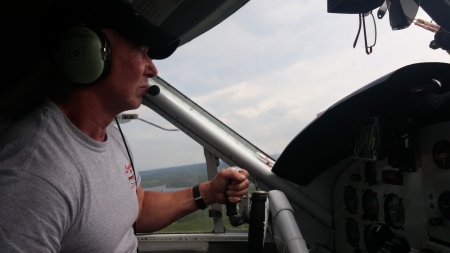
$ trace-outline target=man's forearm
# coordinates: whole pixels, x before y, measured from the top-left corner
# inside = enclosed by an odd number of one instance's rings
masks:
[[[192,187],[191,187],[175,192],[165,192],[143,191],[143,196],[141,202],[141,210],[136,224],[137,232],[152,232],[157,231],[171,224],[175,221],[186,215],[198,210],[198,208],[194,200],[192,192]]]

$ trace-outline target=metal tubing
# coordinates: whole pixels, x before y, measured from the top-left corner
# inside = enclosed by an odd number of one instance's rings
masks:
[[[288,250],[282,252],[288,252],[309,253],[306,243],[297,225],[297,223],[293,214],[294,212],[288,200],[283,192],[277,190],[269,191],[268,195],[270,207],[270,211],[272,219],[276,221],[272,223],[276,225],[285,244],[284,247]]]
[[[181,130],[186,134],[212,152],[226,162],[231,165],[237,164],[248,170],[251,174],[261,180],[269,187],[283,191],[288,198],[317,220],[326,226],[332,227],[332,213],[315,200],[303,192],[295,185],[279,177],[272,172],[269,167],[258,159],[254,151],[217,125],[203,115],[200,107],[196,108],[194,103],[190,104],[186,103],[187,98],[181,94],[176,94],[175,91],[169,91],[165,86],[169,84],[159,83],[163,80],[157,80],[161,90],[159,94],[155,96],[146,95],[143,100],[143,104],[152,109]]]

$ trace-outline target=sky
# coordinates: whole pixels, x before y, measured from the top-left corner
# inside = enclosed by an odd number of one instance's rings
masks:
[[[284,0],[280,1],[252,0],[227,19],[207,32],[182,46],[168,59],[155,61],[160,77],[169,83],[262,150],[271,155],[281,154],[290,141],[320,113],[344,97],[367,84],[401,67],[420,62],[450,62],[450,55],[441,49],[433,50],[428,47],[434,37],[433,33],[413,24],[402,30],[391,30],[388,13],[381,19],[375,18],[377,33],[376,43],[369,55],[365,53],[363,30],[354,49],[353,45],[358,29],[358,15],[327,13],[327,1]],[[167,132],[140,121],[133,121],[122,125],[135,159],[135,167],[140,171],[203,162],[204,158],[202,148],[180,132]],[[138,113],[139,117],[167,128],[175,128],[171,124],[149,109],[143,106],[127,113]],[[369,40],[373,41],[373,22],[370,16],[365,19],[368,27]],[[420,8],[417,17],[431,22],[431,18]]]

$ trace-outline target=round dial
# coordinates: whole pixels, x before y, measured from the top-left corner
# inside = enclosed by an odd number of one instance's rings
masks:
[[[360,234],[357,221],[353,218],[349,218],[346,222],[346,233],[348,242],[354,247],[356,248],[359,247],[360,235]]]
[[[372,253],[377,253],[381,251],[379,251],[387,241],[389,241],[393,238],[393,234],[388,226],[384,224],[380,223],[376,224],[370,224],[365,227],[364,234],[364,240],[367,251],[367,252]]]
[[[433,158],[437,166],[443,169],[450,169],[450,143],[447,141],[443,140],[436,143],[433,148]]]
[[[356,190],[353,186],[349,185],[350,186],[345,187],[345,192],[344,199],[346,208],[348,212],[352,214],[356,214],[358,205],[358,199],[357,195]]]
[[[377,220],[379,211],[379,206],[377,197],[376,193],[369,189],[368,189],[364,191],[362,199],[362,205],[364,213],[362,217],[363,219],[372,221]]]
[[[396,194],[392,193],[391,193],[386,196],[386,197],[384,205],[385,219],[386,224],[387,224],[393,228],[398,229],[399,229],[403,226],[405,219],[405,213],[401,198],[399,198]]]

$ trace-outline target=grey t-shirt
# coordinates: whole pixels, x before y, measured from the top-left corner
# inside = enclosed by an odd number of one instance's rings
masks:
[[[134,174],[122,138],[116,126],[110,125],[107,129],[107,140],[103,142],[95,141],[84,134],[71,123],[54,103],[49,100],[25,118],[17,122],[0,134],[0,247],[3,252],[136,252],[137,242],[132,226],[138,215],[138,207]],[[140,178],[136,175],[138,183]]]

